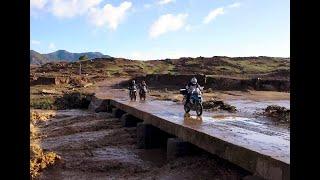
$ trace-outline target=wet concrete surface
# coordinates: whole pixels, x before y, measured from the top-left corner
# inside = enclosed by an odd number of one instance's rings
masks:
[[[195,112],[191,111],[188,118],[184,112],[182,102],[162,101],[156,100],[152,97],[148,96],[146,101],[138,101],[134,102],[129,100],[127,91],[123,89],[111,89],[107,86],[101,86],[96,94],[97,97],[103,99],[113,99],[122,103],[154,115],[167,120],[171,122],[198,130],[207,134],[241,146],[257,152],[265,154],[290,165],[290,131],[289,124],[279,124],[270,118],[259,115],[268,105],[279,105],[290,109],[290,100],[278,100],[266,101],[238,99],[226,100],[225,102],[236,107],[238,111],[237,113],[231,113],[224,111],[210,112],[204,111],[201,118],[197,118]]]
[[[274,124],[271,120],[265,117],[256,117],[253,113],[253,109],[258,110],[259,106],[262,108],[270,104],[275,104],[276,102],[254,102],[247,103],[245,100],[244,102],[236,101],[229,103],[238,107],[240,107],[238,113],[218,112],[204,112],[201,118],[197,117],[196,116],[195,112],[190,112],[190,115],[186,115],[183,109],[183,105],[175,102],[167,101],[150,100],[144,102],[140,101],[134,102],[128,100],[124,98],[125,99],[116,99],[116,101],[161,118],[167,121],[193,129],[242,147],[261,153],[286,163],[290,165],[290,131],[288,128]],[[284,102],[279,102],[284,104]]]

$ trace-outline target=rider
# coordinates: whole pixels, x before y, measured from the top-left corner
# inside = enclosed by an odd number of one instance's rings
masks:
[[[201,89],[200,88],[200,85],[198,83],[196,78],[195,77],[191,78],[191,79],[186,86],[187,91],[186,104],[189,100],[191,95],[191,90],[197,88]]]
[[[147,91],[148,87],[146,84],[147,83],[143,80],[140,85],[140,91],[145,90]]]
[[[129,90],[136,90],[137,88],[137,84],[136,86],[135,80],[132,80],[129,86]]]

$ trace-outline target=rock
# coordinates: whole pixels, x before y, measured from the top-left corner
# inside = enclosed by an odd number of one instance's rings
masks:
[[[46,94],[62,94],[62,93],[57,91],[53,89],[54,90],[50,90],[42,89],[41,93]]]
[[[93,83],[88,83],[84,85],[85,88],[93,85]]]

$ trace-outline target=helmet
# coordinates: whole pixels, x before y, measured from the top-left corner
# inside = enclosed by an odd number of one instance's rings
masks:
[[[191,80],[192,85],[193,84],[196,84],[197,82],[197,80],[194,76]]]

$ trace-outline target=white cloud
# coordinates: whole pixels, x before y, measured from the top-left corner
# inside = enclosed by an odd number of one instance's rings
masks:
[[[39,45],[40,43],[40,41],[35,40],[31,40],[31,44],[35,45]]]
[[[30,3],[30,16],[34,17],[32,18],[37,18],[42,17],[38,14],[42,11],[45,10],[46,6],[47,6],[48,2],[47,0],[31,0]]]
[[[50,43],[48,47],[50,50],[56,50],[56,47],[54,43]]]
[[[152,6],[152,4],[144,4],[144,8],[147,9],[151,8]]]
[[[45,4],[46,6],[47,0],[31,0],[30,3],[30,8],[33,9],[40,9],[44,8]]]
[[[62,18],[70,18],[78,15],[82,15],[88,12],[89,10],[90,9],[95,7],[99,5],[102,1],[103,0],[52,0],[50,5],[50,10],[53,14],[55,16]]]
[[[106,4],[103,8],[99,9],[100,8],[91,8],[89,14],[89,18],[91,22],[92,23],[97,26],[99,27],[103,26],[107,24],[109,28],[115,30],[118,26],[124,19],[127,11],[132,7],[132,3],[126,1],[122,3],[117,7],[115,7],[110,4]]]
[[[217,16],[222,15],[225,13],[224,10],[224,8],[222,7],[218,8],[217,8],[213,10],[204,18],[203,22],[204,24],[208,24],[209,23],[217,17]]]
[[[152,38],[155,38],[161,35],[170,31],[176,31],[184,27],[185,25],[186,20],[188,16],[188,14],[182,14],[174,15],[170,14],[167,14],[160,16],[152,25],[149,32],[149,36]]]
[[[158,3],[158,4],[163,5],[173,2],[175,0],[159,0]]]
[[[236,2],[232,4],[226,7],[230,8],[236,8],[240,6],[242,4],[238,2]]]

